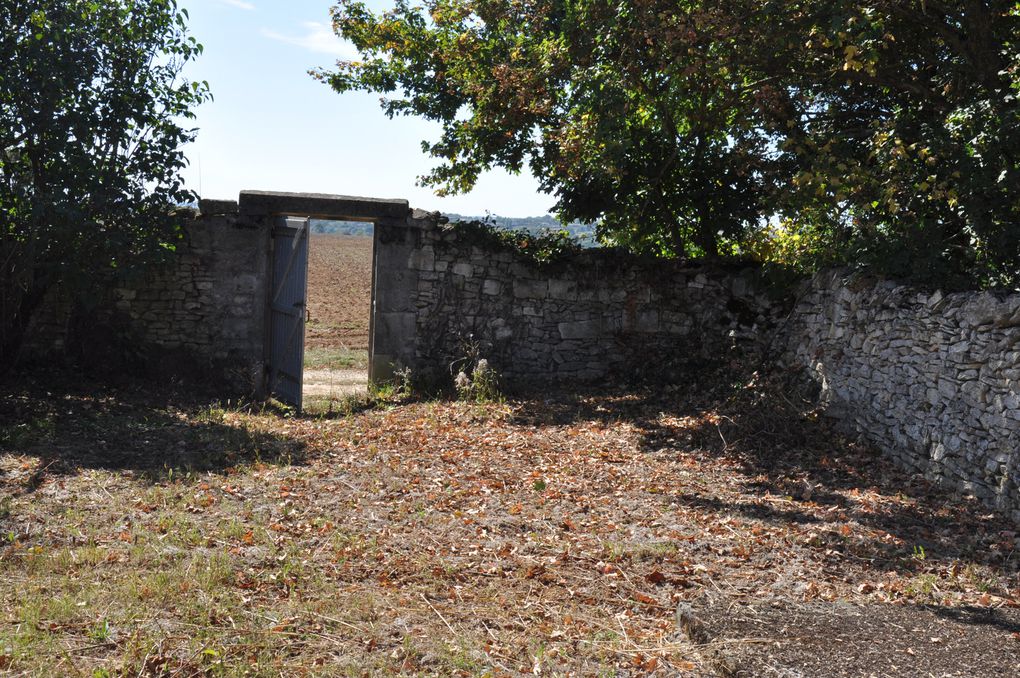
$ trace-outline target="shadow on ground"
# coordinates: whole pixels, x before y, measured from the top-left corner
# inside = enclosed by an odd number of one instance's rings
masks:
[[[722,464],[736,481],[737,492],[727,491],[722,481],[711,492],[676,491],[669,496],[676,505],[694,508],[716,517],[739,516],[777,526],[792,524],[817,527],[812,546],[834,560],[847,558],[908,575],[976,563],[992,565],[1013,576],[1020,571],[1016,525],[971,498],[957,498],[915,474],[899,469],[867,443],[846,437],[815,405],[810,386],[784,376],[742,372],[733,365],[692,365],[677,385],[654,384],[641,388],[600,389],[578,392],[560,392],[538,401],[528,401],[517,417],[521,423],[542,426],[559,426],[581,422],[628,423],[639,429],[641,450],[654,455],[688,455],[708,465]],[[830,529],[833,522],[852,523],[866,527],[876,538],[860,539]]]
[[[254,429],[248,424],[232,422],[228,412],[206,397],[140,380],[99,381],[64,372],[35,372],[10,379],[0,392],[0,452],[39,458],[37,476],[75,473],[79,468],[135,471],[155,481],[176,473],[191,471],[221,472],[237,465],[259,461],[267,463],[302,463],[305,452],[304,444],[268,431]]]

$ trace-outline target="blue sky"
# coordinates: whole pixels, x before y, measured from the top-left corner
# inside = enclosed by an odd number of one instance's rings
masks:
[[[500,170],[485,175],[471,194],[442,198],[415,183],[433,164],[421,151],[420,141],[436,139],[437,126],[415,118],[388,119],[378,106],[378,94],[352,93],[340,95],[306,75],[310,68],[331,66],[337,59],[355,58],[354,50],[332,34],[329,22],[330,0],[179,0],[179,5],[189,11],[191,33],[205,46],[205,52],[185,73],[190,80],[208,80],[215,100],[197,110],[198,140],[186,150],[191,164],[185,174],[189,187],[210,198],[235,198],[241,189],[319,192],[387,198],[407,198],[414,207],[473,215],[532,216],[546,213],[554,199],[537,191],[537,183],[531,175],[512,176]],[[386,0],[368,0],[376,11],[392,5]]]

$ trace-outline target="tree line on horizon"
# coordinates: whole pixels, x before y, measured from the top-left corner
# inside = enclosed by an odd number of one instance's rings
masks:
[[[563,232],[580,244],[588,246],[598,246],[594,226],[579,222],[564,224],[554,216],[548,215],[525,217],[505,217],[488,213],[484,215],[464,215],[443,211],[442,215],[451,222],[478,222],[500,230],[519,231],[533,235],[542,235],[554,232]],[[372,223],[329,220],[318,220],[312,219],[310,223],[311,232],[319,234],[333,234],[353,236],[368,236],[373,233]]]

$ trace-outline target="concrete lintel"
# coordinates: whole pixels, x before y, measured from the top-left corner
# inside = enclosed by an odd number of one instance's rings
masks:
[[[382,219],[406,219],[411,211],[408,201],[396,199],[382,199],[322,194],[255,191],[241,191],[239,199],[239,207],[241,215],[252,216],[277,215],[284,216],[305,216],[315,218],[372,222]]]

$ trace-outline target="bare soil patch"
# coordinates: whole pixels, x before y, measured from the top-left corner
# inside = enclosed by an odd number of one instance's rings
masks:
[[[367,351],[371,294],[372,256],[372,237],[323,234],[312,234],[310,242],[308,278],[309,299],[308,304],[310,319],[306,328],[306,348],[343,348],[355,351]]]
[[[723,372],[693,372],[680,387],[556,393],[488,405],[441,401],[372,404],[373,408],[336,418],[282,418],[275,413],[211,408],[144,388],[58,387],[26,379],[0,399],[0,669],[14,675],[94,675],[335,675],[1014,676],[1020,667],[1017,529],[969,499],[953,499],[838,433],[790,394],[758,380]]]
[[[370,392],[367,367],[360,366],[356,368],[338,367],[336,363],[310,367],[307,362],[303,376],[303,388],[302,411],[306,416],[331,416],[343,412],[350,412],[352,408],[360,408],[362,402],[369,398]]]
[[[326,369],[324,370],[306,370],[304,374],[303,392],[305,397],[311,399],[348,396],[366,393],[368,388],[367,373],[364,369],[348,369],[332,370]]]

